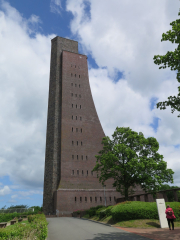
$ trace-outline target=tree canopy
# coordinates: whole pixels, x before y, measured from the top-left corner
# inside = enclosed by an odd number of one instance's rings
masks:
[[[168,200],[168,202],[174,202],[175,201],[174,196],[174,195],[173,191],[170,191],[166,192],[166,193]],[[176,188],[180,188],[177,186],[170,186],[167,184],[163,184],[160,188],[160,190],[167,190],[172,189],[172,190]],[[180,191],[177,191],[178,198],[178,202],[180,202]]]
[[[169,40],[170,41],[173,43],[177,43],[178,44],[177,48],[173,51],[169,52],[169,51],[165,54],[167,55],[155,55],[153,59],[155,64],[160,65],[159,69],[169,67],[171,68],[171,70],[177,71],[177,80],[180,84],[180,19],[177,19],[177,20],[170,23],[171,27],[172,25],[172,30],[167,31],[167,32],[162,34],[162,38],[160,42]],[[160,108],[160,110],[165,109],[166,109],[167,106],[171,106],[171,112],[173,113],[175,110],[180,111],[180,85],[178,88],[178,92],[179,92],[177,96],[169,96],[167,101],[157,103],[157,108],[161,107]],[[180,10],[178,14],[179,16],[180,14]],[[177,116],[180,117],[180,114]]]
[[[127,200],[130,193],[132,194],[137,185],[140,185],[145,192],[150,192],[154,193],[159,190],[161,185],[165,182],[169,182],[173,183],[173,176],[174,172],[170,169],[167,169],[167,163],[163,159],[163,155],[158,154],[157,152],[159,148],[159,144],[155,138],[151,137],[146,139],[142,133],[138,133],[128,128],[121,127],[117,127],[113,135],[112,136],[112,140],[107,136],[102,139],[103,148],[96,157],[97,161],[93,171],[97,171],[97,176],[103,185],[107,179],[113,178],[114,180],[113,186],[117,188],[115,189],[122,194],[125,198]]]

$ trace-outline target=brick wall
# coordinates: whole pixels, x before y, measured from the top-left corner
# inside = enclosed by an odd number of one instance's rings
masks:
[[[89,83],[87,59],[86,55],[78,54],[78,43],[71,40],[57,37],[52,40],[49,93],[46,145],[44,184],[43,206],[43,210],[46,215],[54,215],[57,209],[64,216],[78,209],[86,209],[93,206],[104,204],[104,190],[97,177],[96,173],[92,171],[96,163],[95,157],[102,148],[102,139],[105,135],[101,126],[94,104]],[[114,204],[116,198],[120,197],[120,193],[117,193],[112,186],[112,179],[106,182],[106,189],[107,205]]]
[[[64,215],[70,215],[73,211],[80,210],[85,210],[91,208],[89,207],[94,207],[100,205],[105,205],[104,190],[102,189],[96,190],[98,189],[91,189],[87,190],[83,189],[58,189],[57,193],[57,197],[58,201],[57,204],[57,208],[59,211],[59,217],[61,217]],[[120,197],[120,193],[119,193],[114,190],[110,189],[106,189],[105,191],[106,203],[107,206],[116,204],[116,199]]]

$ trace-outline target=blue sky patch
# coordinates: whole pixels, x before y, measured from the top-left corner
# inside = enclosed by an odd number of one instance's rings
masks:
[[[155,117],[153,119],[153,123],[150,124],[151,127],[153,127],[154,131],[157,132],[158,126],[158,121],[162,119]]]
[[[150,110],[154,110],[152,109],[156,108],[156,105],[158,101],[158,98],[156,97],[152,97],[150,100]]]

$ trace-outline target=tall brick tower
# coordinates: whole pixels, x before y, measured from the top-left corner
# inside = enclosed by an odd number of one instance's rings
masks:
[[[96,173],[91,171],[95,167],[96,160],[95,156],[102,149],[101,140],[105,136],[96,111],[92,97],[89,82],[88,75],[87,56],[78,53],[78,42],[60,37],[56,37],[52,39],[51,56],[49,94],[47,128],[45,166],[44,181],[43,210],[45,214],[55,214],[57,209],[60,216],[68,215],[77,209],[87,209],[90,207],[100,205],[105,203],[105,197],[106,195],[106,205],[114,204],[116,197],[120,197],[120,193],[116,192],[112,185],[112,181],[107,181],[106,185],[105,196],[103,186],[99,182]]]

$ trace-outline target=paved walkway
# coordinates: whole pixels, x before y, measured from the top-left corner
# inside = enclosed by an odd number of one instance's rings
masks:
[[[157,240],[180,240],[180,228],[175,228],[175,230],[170,230],[167,228],[163,229],[159,228],[160,229],[156,228],[144,229],[133,228],[129,228],[115,227],[128,232],[134,233],[140,236],[146,237],[150,239]]]
[[[47,218],[48,223],[49,221],[48,228],[48,236],[47,240],[101,240],[147,240],[151,238],[149,238],[129,232],[122,229],[117,228],[107,225],[99,223],[96,223],[88,220],[76,218],[68,217],[61,217],[59,218]]]

